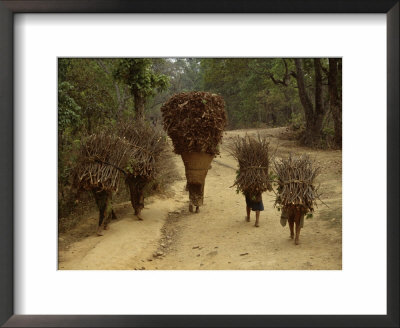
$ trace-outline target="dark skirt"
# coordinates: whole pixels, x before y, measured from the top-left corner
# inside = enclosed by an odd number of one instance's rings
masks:
[[[250,196],[246,195],[245,194],[246,202],[247,207],[251,208],[252,211],[262,211],[264,210],[263,201],[262,203],[262,199],[260,196],[260,201],[252,200]]]

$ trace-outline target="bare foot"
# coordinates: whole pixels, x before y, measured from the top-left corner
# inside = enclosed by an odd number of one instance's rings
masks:
[[[139,221],[143,221],[143,218],[139,215],[141,214],[138,214],[136,215]]]
[[[199,213],[200,211],[199,206],[196,206],[196,213]]]
[[[299,245],[299,241],[296,237],[295,242],[296,243],[294,244]]]
[[[294,234],[291,234],[290,237],[292,240],[294,238]]]
[[[259,223],[257,221],[255,224],[255,227],[259,227]]]
[[[193,206],[191,203],[189,206],[189,212],[193,212]]]
[[[103,236],[103,231],[101,226],[99,228],[98,226],[97,232],[98,237],[99,236]]]
[[[104,228],[104,230],[109,230],[110,229],[109,225],[105,225]]]
[[[250,222],[250,217],[245,216],[245,220],[246,222]]]

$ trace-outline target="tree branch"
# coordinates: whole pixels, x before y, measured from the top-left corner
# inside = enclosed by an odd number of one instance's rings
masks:
[[[277,85],[280,84],[287,87],[288,85],[289,80],[291,73],[289,73],[288,68],[288,67],[287,63],[285,59],[282,59],[284,63],[285,67],[285,74],[282,80],[279,80],[275,79],[272,73],[269,73],[269,76],[273,83]]]

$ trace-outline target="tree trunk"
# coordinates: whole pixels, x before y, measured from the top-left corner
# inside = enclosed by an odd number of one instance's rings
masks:
[[[329,58],[329,72],[328,77],[329,93],[330,105],[333,118],[334,122],[335,136],[335,143],[337,147],[342,147],[342,110],[341,99],[340,95],[338,91],[338,67],[340,59],[336,58]]]
[[[315,81],[315,111],[313,105],[307,92],[304,79],[304,75],[302,61],[301,59],[294,59],[296,68],[296,77],[299,93],[301,103],[305,112],[306,128],[303,141],[306,145],[313,146],[318,145],[321,137],[321,133],[324,114],[324,108],[322,100],[322,79],[320,59],[314,59]]]
[[[135,108],[135,112],[136,116],[135,115],[136,120],[140,120],[144,119],[145,105],[145,98],[139,93],[141,92],[135,92],[134,95]]]
[[[323,121],[325,112],[322,97],[323,93],[322,88],[322,80],[321,63],[319,58],[314,59],[315,81],[315,101],[314,122],[313,131],[314,143],[319,141],[320,137],[321,137]]]

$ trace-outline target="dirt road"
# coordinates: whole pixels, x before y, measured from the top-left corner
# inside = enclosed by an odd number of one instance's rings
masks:
[[[199,214],[188,213],[188,196],[185,190],[184,168],[180,157],[175,156],[181,178],[172,185],[168,194],[147,199],[142,221],[137,221],[129,202],[115,205],[118,220],[112,222],[110,228],[102,238],[95,235],[97,216],[95,212],[70,232],[59,236],[59,269],[124,269],[169,270],[173,269],[204,270],[228,269],[295,270],[340,270],[342,265],[342,208],[341,151],[318,151],[296,146],[294,141],[281,139],[286,128],[260,129],[261,134],[269,135],[272,146],[278,145],[277,157],[284,156],[290,151],[294,153],[308,153],[318,161],[323,168],[318,180],[321,185],[322,199],[328,206],[320,205],[312,218],[306,219],[300,237],[300,245],[296,246],[289,236],[289,228],[280,226],[280,213],[273,206],[275,196],[272,192],[263,194],[265,211],[261,212],[260,227],[254,227],[255,218],[253,211],[250,223],[245,221],[245,203],[244,196],[236,193],[235,188],[229,187],[233,184],[237,164],[233,158],[228,155],[225,145],[236,135],[255,134],[257,130],[242,130],[230,131],[225,134],[220,156],[214,159],[206,179],[204,204]]]

